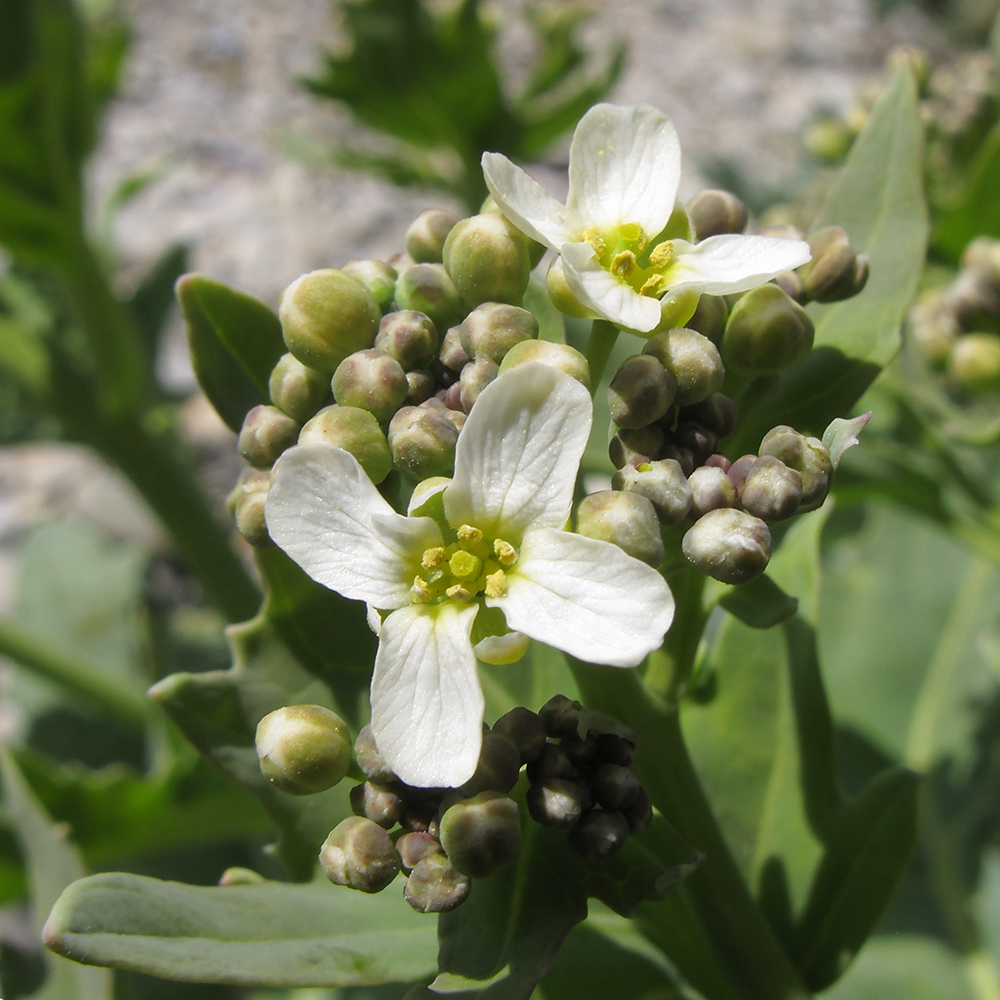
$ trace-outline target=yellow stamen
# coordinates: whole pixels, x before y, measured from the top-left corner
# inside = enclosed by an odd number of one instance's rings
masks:
[[[429,583],[418,575],[414,580],[411,590],[418,601],[422,603],[428,603],[433,597],[433,592]]]
[[[457,536],[460,543],[464,543],[468,545],[475,545],[479,543],[483,540],[483,532],[476,527],[466,524],[462,524],[457,531]]]
[[[510,566],[517,560],[517,552],[513,545],[500,538],[494,539],[493,548],[494,552],[499,562],[504,566]]]
[[[441,546],[425,549],[422,555],[421,562],[422,567],[429,571],[434,570],[441,566],[446,558],[446,552],[445,548]]]
[[[610,270],[613,274],[626,279],[632,274],[636,267],[636,261],[635,254],[631,251],[626,250],[617,254],[612,261]]]
[[[674,256],[674,250],[672,241],[668,240],[657,245],[650,254],[650,263],[653,268],[661,271],[667,268],[671,262]]]
[[[602,257],[606,251],[607,247],[606,241],[596,228],[590,227],[583,234],[584,241],[592,246],[598,258]]]
[[[496,572],[487,576],[486,581],[485,593],[488,598],[497,598],[503,596],[506,592],[507,587],[506,576],[503,570],[497,570]]]
[[[638,472],[647,472],[652,471],[652,465],[647,462],[642,462],[636,467]]]
[[[475,591],[468,586],[460,583],[447,588],[446,595],[451,599],[464,602],[470,601],[475,595]]]

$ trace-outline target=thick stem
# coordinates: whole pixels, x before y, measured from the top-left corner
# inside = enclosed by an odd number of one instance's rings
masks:
[[[592,395],[597,392],[609,358],[619,334],[619,329],[609,322],[602,320],[594,320],[587,347],[586,356],[590,368]]]

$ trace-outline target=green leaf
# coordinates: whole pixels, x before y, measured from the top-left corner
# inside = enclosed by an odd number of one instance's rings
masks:
[[[64,889],[72,882],[83,875],[83,866],[76,851],[68,841],[66,828],[53,823],[44,811],[11,758],[5,752],[0,759],[0,771],[3,777],[5,803],[21,844],[27,867],[32,909],[37,928]],[[38,1000],[111,1000],[113,983],[111,975],[102,970],[83,968],[52,956],[46,959],[46,978],[41,990],[32,995]]]
[[[760,629],[768,629],[786,620],[796,613],[798,601],[787,594],[767,575],[763,574],[746,584],[739,586],[726,586],[719,588],[722,592],[718,600],[719,605],[748,627]]]
[[[346,986],[413,981],[433,973],[436,939],[434,920],[417,914],[400,899],[398,889],[368,896],[324,882],[302,885],[268,882],[252,885],[201,887],[112,872],[88,877],[67,888],[55,906],[44,929],[46,945],[77,962],[110,966],[183,981],[283,987]]]
[[[171,310],[175,304],[174,285],[186,268],[188,253],[186,246],[176,245],[164,252],[148,271],[127,302],[146,347],[146,355],[150,365],[155,363],[159,350],[160,338]]]
[[[813,434],[820,434],[830,421],[848,411],[898,350],[900,325],[912,300],[924,263],[927,228],[926,210],[922,194],[923,130],[912,72],[905,66],[899,68],[876,106],[829,193],[816,226],[841,225],[857,250],[870,256],[870,278],[862,293],[843,302],[808,307],[815,324],[815,347],[804,360],[783,374],[753,383],[742,402],[739,428],[727,444],[733,455],[756,451],[763,434],[775,424],[786,423]]]
[[[264,303],[199,274],[188,274],[177,280],[176,291],[187,326],[189,348],[199,384],[219,414],[231,429],[238,432],[247,411],[256,405],[269,402],[268,383],[271,370],[285,351],[279,319]]]

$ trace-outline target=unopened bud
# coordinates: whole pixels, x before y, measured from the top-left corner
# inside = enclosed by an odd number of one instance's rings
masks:
[[[488,732],[484,734],[480,758],[475,773],[462,787],[463,794],[470,796],[486,791],[509,792],[517,782],[521,765],[521,757],[519,749],[506,737],[494,732]]]
[[[447,236],[458,221],[457,217],[451,213],[440,209],[429,209],[422,212],[409,227],[405,235],[405,246],[407,252],[416,263],[441,263],[443,249]]]
[[[688,530],[683,539],[682,550],[685,557],[696,569],[724,583],[735,584],[745,583],[757,576],[766,568],[771,552],[771,535],[765,522],[744,511],[731,508],[722,508],[711,511],[702,517]]]
[[[622,848],[630,833],[629,826],[621,812],[595,809],[584,816],[568,835],[569,846],[583,859],[589,861],[605,860],[617,854]]]
[[[812,260],[799,269],[805,293],[812,300],[826,303],[839,301],[857,294],[862,290],[868,278],[869,260],[866,255],[857,254],[851,245],[847,233],[839,226],[829,226],[812,233],[808,238]]]
[[[369,259],[355,259],[347,263],[342,270],[362,281],[372,293],[382,313],[386,313],[391,309],[395,293],[395,284],[398,277],[396,269],[388,263],[382,261]]]
[[[593,786],[595,798],[600,805],[609,810],[619,810],[634,802],[641,788],[639,778],[631,768],[610,763],[605,763],[598,768],[593,777]]]
[[[977,270],[968,269],[960,272],[952,283],[945,290],[942,297],[942,307],[954,317],[962,331],[973,331],[995,328],[1000,316],[1000,296],[983,273]]]
[[[710,431],[720,440],[727,438],[736,428],[738,417],[737,407],[733,400],[721,393],[714,393],[704,400],[690,407],[684,408],[680,415],[681,422],[695,422]]]
[[[749,471],[754,465],[759,456],[751,454],[746,454],[732,462],[726,472],[736,488],[738,493],[742,489]]]
[[[507,796],[494,792],[483,792],[471,798],[455,803],[445,811],[440,824],[440,840],[448,859],[457,870],[473,878],[485,877],[516,860],[520,851],[521,833],[517,804]]]
[[[329,377],[304,365],[290,353],[285,353],[272,370],[269,380],[269,395],[272,403],[289,416],[300,422],[310,419],[328,400],[330,393]]]
[[[812,347],[814,332],[813,322],[804,309],[774,284],[764,284],[744,294],[732,309],[721,344],[721,351],[727,367],[741,374],[753,375],[777,373],[786,369],[804,357]]]
[[[677,389],[674,378],[657,359],[647,354],[639,354],[627,358],[621,365],[611,380],[607,392],[609,409],[612,421],[619,427],[629,429],[638,429],[652,424],[664,416],[673,404]]]
[[[496,379],[499,371],[498,365],[491,359],[485,356],[480,356],[462,369],[459,383],[461,408],[468,415],[484,388]]]
[[[590,318],[594,315],[576,298],[566,279],[561,256],[556,256],[550,265],[546,277],[546,285],[550,300],[557,309],[564,314],[574,318]]]
[[[399,362],[383,351],[372,348],[351,354],[338,367],[332,378],[332,387],[335,400],[338,404],[368,410],[383,427],[404,403],[408,389],[405,372]]]
[[[532,339],[515,344],[505,355],[498,370],[501,375],[521,365],[531,363],[540,363],[564,372],[577,380],[589,390],[591,386],[590,369],[586,357],[578,350],[568,345]]]
[[[639,493],[608,490],[590,494],[582,499],[577,509],[577,534],[609,542],[618,546],[628,554],[654,567],[662,562],[665,554],[658,517],[651,502]]]
[[[787,294],[791,299],[800,304],[804,304],[808,297],[801,276],[793,269],[779,273],[773,280],[774,284]]]
[[[400,858],[403,870],[408,873],[424,858],[435,856],[443,856],[443,852],[439,843],[432,835],[425,831],[413,831],[401,835],[396,842],[396,848]]]
[[[399,309],[415,310],[428,315],[438,330],[446,329],[460,321],[464,311],[461,296],[442,264],[415,264],[400,274],[395,286],[395,300]]]
[[[692,490],[680,465],[676,460],[666,459],[634,466],[625,464],[612,478],[612,489],[633,492],[643,496],[651,503],[661,524],[671,525],[679,523],[687,516],[692,504]]]
[[[484,356],[499,364],[507,353],[518,343],[538,338],[538,323],[532,313],[518,306],[489,300],[481,304],[466,317],[460,328],[461,344],[468,357],[477,359]]]
[[[332,405],[321,410],[303,426],[299,436],[299,444],[327,443],[343,449],[355,457],[373,483],[381,483],[392,469],[392,459],[386,437],[373,414],[367,410],[352,406]]]
[[[597,756],[599,761],[627,767],[632,763],[636,750],[636,744],[633,738],[627,738],[616,733],[598,733],[597,738]]]
[[[954,380],[971,393],[976,394],[994,394],[1000,392],[1000,337],[994,334],[984,333],[969,333],[957,338],[952,346],[948,359],[948,373]]]
[[[710,511],[737,505],[737,491],[724,470],[716,467],[702,466],[694,470],[688,478],[688,482],[692,495],[690,515],[696,521]]]
[[[400,870],[400,859],[388,832],[367,818],[352,816],[342,821],[326,838],[319,855],[320,864],[327,878],[333,883],[369,893],[380,892],[391,883]]]
[[[443,257],[445,267],[465,301],[473,306],[486,302],[519,303],[522,299],[529,280],[531,269],[527,238],[502,215],[484,214],[462,220],[455,225],[444,244]]]
[[[267,530],[265,516],[265,507],[270,481],[270,472],[252,467],[245,467],[237,482],[227,499],[227,505],[234,518],[237,528],[246,541],[254,547],[261,548],[274,547]]]
[[[979,272],[993,288],[1000,288],[1000,241],[990,237],[980,236],[969,242],[962,254],[961,265],[963,269]]]
[[[745,204],[736,196],[725,190],[708,189],[697,194],[686,206],[696,242],[717,235],[742,233],[748,221],[748,213]]]
[[[740,501],[747,512],[767,522],[785,520],[797,512],[802,496],[801,475],[774,456],[767,455],[759,458],[749,471],[740,494]]]
[[[471,889],[471,879],[458,871],[444,855],[435,855],[421,859],[410,872],[404,890],[404,897],[413,909],[422,913],[442,913],[451,911],[465,901]]]
[[[252,408],[245,417],[238,437],[238,451],[249,464],[257,467],[269,469],[281,454],[292,445],[296,443],[299,431],[299,423],[274,406],[259,405]]]
[[[615,468],[621,468],[628,464],[650,463],[659,457],[664,447],[664,433],[658,426],[654,425],[640,429],[622,430],[613,436],[609,444],[609,456]]]
[[[957,318],[948,306],[941,289],[934,289],[924,293],[912,307],[907,317],[907,333],[910,340],[916,343],[931,364],[935,366],[942,366],[946,363],[952,344],[962,331]]]
[[[321,706],[308,704],[283,707],[266,715],[257,725],[255,742],[261,770],[265,777],[283,791],[298,795],[313,794],[327,789],[340,782],[346,775],[351,760],[351,742],[346,725],[337,715]]]
[[[499,718],[492,728],[494,733],[506,738],[516,746],[522,763],[529,763],[537,758],[545,745],[546,735],[544,724],[539,715],[522,706],[518,706]]]
[[[689,420],[681,420],[674,431],[672,437],[672,444],[680,449],[690,451],[697,466],[701,465],[716,450],[718,439],[715,433],[695,421]]]
[[[425,402],[433,396],[435,391],[435,384],[433,376],[429,370],[417,370],[406,373],[407,391],[405,405],[416,406]]]
[[[413,310],[399,310],[386,314],[381,320],[374,344],[375,348],[386,353],[396,360],[406,372],[428,368],[437,357],[439,346],[438,334],[434,324],[426,314]]]
[[[289,351],[305,365],[330,376],[347,355],[372,346],[381,316],[381,310],[372,292],[361,280],[343,271],[331,269],[322,269],[302,275],[283,292],[278,309],[284,339]]]
[[[454,326],[448,329],[442,341],[439,356],[441,364],[452,373],[458,373],[471,359],[462,346],[461,336],[462,332],[461,326]]]
[[[355,815],[364,816],[386,829],[390,829],[400,820],[403,810],[403,803],[400,797],[390,789],[367,782],[356,784],[350,791],[351,806]]]
[[[725,297],[702,294],[695,312],[687,323],[686,327],[699,333],[718,345],[721,341],[729,311]]]
[[[635,834],[640,833],[648,827],[652,821],[653,815],[652,806],[648,795],[644,789],[640,788],[635,800],[620,811],[628,824],[631,833]]]
[[[759,452],[761,456],[772,455],[800,474],[802,495],[798,508],[800,514],[820,507],[830,491],[833,473],[833,466],[829,452],[818,438],[805,436],[787,425],[779,425],[767,433],[762,440]]]
[[[643,348],[643,354],[653,355],[673,376],[677,386],[675,402],[681,406],[689,406],[701,401],[720,389],[725,376],[725,369],[718,349],[707,337],[686,328],[679,328],[655,334]]]
[[[360,731],[355,742],[354,750],[355,758],[360,769],[370,781],[376,784],[386,785],[396,780],[396,776],[391,770],[378,750],[370,724],[366,724]]]
[[[251,869],[237,866],[226,869],[220,877],[218,883],[219,886],[230,886],[253,885],[261,884],[264,880],[263,876]]]
[[[568,829],[578,822],[584,811],[586,796],[581,785],[577,782],[561,778],[546,778],[531,785],[526,794],[525,800],[530,815],[535,821],[544,826],[557,829]]]
[[[539,710],[539,716],[549,737],[564,739],[572,738],[577,736],[580,716],[583,708],[580,702],[569,698],[558,693],[548,700]]]
[[[413,479],[418,481],[435,476],[450,476],[454,469],[455,450],[458,438],[458,430],[453,422],[441,413],[420,407],[404,407],[396,413],[389,425],[388,438],[393,464]]]

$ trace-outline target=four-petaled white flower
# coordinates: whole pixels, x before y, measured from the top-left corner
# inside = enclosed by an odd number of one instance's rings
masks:
[[[568,375],[538,364],[527,364],[499,378],[481,393],[459,437],[454,478],[419,510],[437,506],[439,516],[402,516],[387,504],[350,453],[324,444],[290,448],[278,461],[265,508],[271,538],[315,580],[388,615],[381,622],[371,691],[372,727],[380,753],[404,783],[424,787],[461,785],[475,772],[481,748],[484,707],[473,645],[479,632],[497,634],[495,609],[502,611],[508,628],[585,660],[615,666],[634,666],[660,644],[675,612],[671,592],[659,573],[611,544],[566,531],[576,477],[593,419],[588,391]]]
[[[743,292],[811,259],[807,242],[755,235],[719,235],[694,244],[682,239],[665,239],[661,235],[673,212],[680,175],[680,145],[671,120],[651,106],[597,104],[579,122],[571,142],[567,205],[559,204],[540,185],[501,154],[487,152],[481,160],[487,185],[503,214],[525,234],[557,251],[567,285],[579,303],[592,313],[622,327],[646,334],[661,322],[660,299],[668,293],[687,291],[719,295]]]

